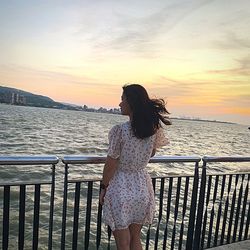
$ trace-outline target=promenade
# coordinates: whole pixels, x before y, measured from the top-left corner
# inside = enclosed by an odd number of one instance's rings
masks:
[[[245,240],[245,241],[234,243],[226,245],[213,248],[211,248],[209,249],[216,250],[249,250],[250,248],[250,240]]]

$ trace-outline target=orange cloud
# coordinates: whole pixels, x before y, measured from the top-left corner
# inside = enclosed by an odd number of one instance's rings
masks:
[[[241,115],[250,116],[250,108],[246,107],[223,107],[222,109],[223,113],[228,114],[237,114]]]

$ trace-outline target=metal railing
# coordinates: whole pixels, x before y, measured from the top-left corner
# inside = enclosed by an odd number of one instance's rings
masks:
[[[248,167],[249,171],[245,173],[229,174],[221,174],[207,175],[207,165],[213,163],[228,162],[250,162],[250,157],[241,157],[237,156],[225,157],[210,157],[206,156],[202,158],[203,163],[202,168],[201,182],[199,196],[199,201],[197,213],[197,221],[194,242],[194,249],[200,249],[214,247],[219,245],[228,244],[243,240],[249,239],[248,230],[249,232],[250,206],[250,199],[248,195],[249,191],[250,167]],[[213,189],[213,199],[210,198],[211,189]],[[218,190],[220,186],[220,195],[217,201]],[[239,218],[240,220],[240,231],[238,228]],[[210,217],[208,226],[207,224],[208,217]],[[223,220],[221,224],[221,216],[223,216]],[[232,228],[234,225],[233,236],[232,233]],[[243,234],[243,227],[245,228],[245,232]],[[237,199],[237,206],[235,209],[236,201]],[[216,210],[216,200],[218,204]],[[228,214],[230,211],[230,216],[228,219]],[[224,191],[227,186],[227,192]],[[248,205],[247,212],[246,211],[247,203]],[[226,226],[227,228],[227,236],[226,233]],[[221,185],[218,184],[220,180]],[[216,217],[216,223],[215,220],[215,215]],[[244,198],[242,202],[242,197]]]
[[[49,212],[49,222],[48,245],[48,249],[52,249],[53,222],[54,210],[55,177],[55,166],[58,162],[59,158],[55,156],[7,156],[5,157],[0,157],[0,165],[8,166],[15,165],[51,165],[51,181],[32,181],[24,182],[4,183],[0,183],[0,185],[3,189],[3,205],[2,236],[2,249],[4,250],[9,248],[9,237],[10,215],[10,201],[11,187],[17,186],[20,188],[19,195],[19,216],[18,239],[16,240],[18,249],[25,249],[24,246],[25,240],[24,236],[25,228],[26,194],[26,190],[27,186],[34,186],[35,188],[34,192],[33,213],[33,228],[32,245],[32,249],[38,249],[39,235],[39,228],[40,206],[40,193],[42,185],[50,185],[51,187],[50,193]]]
[[[68,184],[72,184],[75,183],[75,197],[74,214],[74,218],[68,218],[73,221],[72,249],[76,249],[77,245],[78,235],[77,236],[78,229],[79,213],[80,185],[85,183],[86,203],[86,211],[81,211],[81,214],[85,214],[86,219],[85,224],[84,242],[82,242],[84,249],[88,249],[90,245],[90,236],[91,214],[97,214],[97,221],[92,222],[92,224],[96,224],[96,228],[92,234],[97,235],[95,239],[91,239],[95,244],[96,249],[100,248],[101,241],[101,237],[106,238],[107,246],[108,250],[110,248],[111,232],[108,227],[106,235],[105,233],[105,228],[101,224],[101,207],[98,203],[99,184],[100,180],[68,180],[69,164],[72,169],[77,164],[89,164],[104,163],[106,158],[102,157],[69,156],[65,156],[62,160],[65,165],[65,178],[63,211],[62,226],[61,246],[65,248],[65,236],[66,224]],[[161,224],[163,218],[166,219],[166,222],[163,234],[162,241],[163,248],[167,246],[169,230],[167,226],[169,222],[171,211],[172,192],[176,190],[175,221],[177,220],[179,197],[180,197],[181,181],[181,177],[172,176],[168,177],[169,181],[168,206],[163,207],[163,197],[168,194],[164,193],[164,185],[166,178],[162,177],[153,177],[152,179],[155,192],[159,192],[159,196],[157,200],[159,204],[158,222],[156,224],[156,231],[154,241],[155,248],[157,248],[160,242],[159,237],[162,225]],[[184,176],[186,183],[184,202],[187,203],[188,197],[188,190],[189,180],[193,178],[193,189],[197,189],[198,185],[198,162],[202,159],[196,156],[192,157],[174,156],[176,157],[155,157],[151,158],[150,163],[191,163],[195,164],[195,176]],[[193,199],[190,204],[191,208],[189,223],[190,225],[188,235],[193,236],[194,215],[197,201]],[[145,246],[148,250],[150,246],[150,239],[152,242],[152,233],[155,229],[151,225],[146,233]],[[94,212],[91,208],[93,197],[95,197],[95,202],[99,205]],[[171,244],[173,245],[175,241],[175,227],[173,227],[173,232]],[[173,185],[178,178],[177,191]],[[187,210],[184,206],[182,218],[184,216]],[[166,207],[167,215],[163,216],[164,209]],[[160,189],[156,189],[158,185],[160,185]],[[180,238],[180,244],[182,244],[182,238]],[[93,188],[94,184],[96,186],[95,191]],[[196,198],[195,193],[193,198]]]
[[[250,157],[191,157],[176,156],[172,157],[153,157],[149,163],[169,164],[183,168],[191,164],[194,169],[194,175],[182,175],[158,176],[152,177],[156,204],[156,215],[152,225],[142,230],[143,246],[147,249],[204,249],[243,240],[249,239],[249,222],[250,214],[249,183],[250,171],[237,173],[207,174],[207,165],[212,169],[215,162],[250,162]],[[64,180],[59,183],[55,182],[55,166],[59,160],[57,156],[33,157],[0,157],[0,165],[6,166],[15,165],[52,165],[51,181],[35,181],[7,183],[0,183],[0,197],[3,192],[3,198],[0,202],[0,215],[3,219],[0,240],[3,249],[8,249],[9,236],[16,236],[17,248],[25,249],[25,241],[32,241],[32,250],[45,245],[44,237],[39,238],[40,195],[41,185],[49,185],[49,205],[44,208],[49,210],[47,249],[112,249],[115,244],[111,234],[111,230],[102,224],[102,208],[98,201],[98,197],[100,189],[100,178],[88,179],[84,178],[78,179],[72,179],[70,173],[77,169],[77,165],[103,164],[106,158],[102,157],[80,156],[66,156],[61,159],[64,166]],[[11,211],[11,191],[14,186],[19,187],[19,204],[15,210],[19,210],[18,223],[18,233],[10,232]],[[25,235],[24,230],[28,220],[27,207],[31,205],[26,201],[28,195],[26,191],[26,186],[34,186],[31,202],[33,209],[33,219],[28,221],[32,224],[32,238]],[[63,199],[56,202],[61,212],[54,211],[55,187],[63,192]],[[60,230],[55,230],[53,220],[55,216],[61,218]],[[199,165],[202,159],[203,165]]]

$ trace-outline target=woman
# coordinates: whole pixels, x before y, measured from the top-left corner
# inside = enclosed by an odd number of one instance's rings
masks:
[[[132,84],[123,86],[122,100],[119,106],[123,115],[129,116],[129,121],[119,125],[114,126],[109,133],[109,147],[106,161],[103,172],[103,179],[101,185],[100,202],[103,206],[103,219],[105,224],[109,225],[113,232],[118,250],[137,250],[142,249],[140,237],[141,229],[143,224],[151,224],[153,219],[155,203],[154,202],[154,194],[151,179],[145,168],[151,156],[155,154],[156,148],[167,144],[167,140],[164,136],[161,126],[161,122],[167,125],[171,125],[166,115],[169,114],[165,107],[165,102],[160,99],[150,99],[145,88],[137,84]]]

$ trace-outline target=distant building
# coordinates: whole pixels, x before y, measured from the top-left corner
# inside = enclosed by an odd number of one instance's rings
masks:
[[[11,105],[12,104],[17,104],[19,97],[17,93],[12,93]]]
[[[13,105],[20,104],[25,105],[26,103],[26,99],[23,95],[19,95],[19,93],[12,93],[11,104],[15,104]]]
[[[19,95],[19,104],[21,104],[25,105],[26,103],[26,97],[22,96],[24,95]]]

